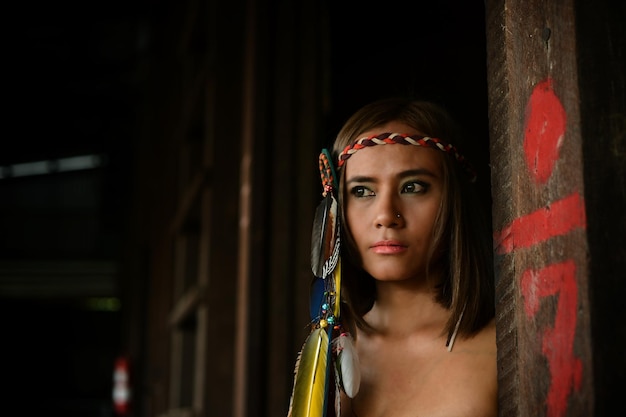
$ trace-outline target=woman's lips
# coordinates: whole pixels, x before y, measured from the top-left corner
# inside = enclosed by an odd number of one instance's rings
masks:
[[[381,241],[377,242],[370,247],[373,252],[377,254],[395,254],[403,252],[407,250],[407,246],[398,241],[393,241],[390,240],[386,241]]]

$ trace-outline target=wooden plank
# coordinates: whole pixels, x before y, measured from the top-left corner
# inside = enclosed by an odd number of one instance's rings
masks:
[[[257,65],[256,34],[256,1],[250,1],[245,18],[245,43],[243,81],[243,102],[240,174],[239,217],[239,245],[238,250],[236,332],[234,344],[235,355],[234,360],[233,417],[244,417],[250,414],[250,406],[254,407],[254,402],[250,398],[249,385],[250,379],[250,357],[249,353],[253,320],[251,304],[252,275],[253,267],[251,260],[254,252],[252,244],[253,238],[252,226],[254,213],[254,194],[255,177],[254,172],[255,164],[254,151],[256,96],[255,70]]]
[[[496,253],[497,293],[497,326],[499,357],[499,402],[501,415],[530,416],[589,416],[593,407],[593,372],[590,339],[586,226],[583,180],[582,148],[576,55],[574,6],[571,0],[547,2],[540,1],[502,0],[487,2],[487,32],[492,174],[494,242]]]
[[[202,303],[206,293],[206,288],[200,285],[198,285],[188,290],[179,298],[176,301],[173,308],[170,313],[169,318],[169,325],[172,327],[178,327],[182,326],[184,322],[188,320],[195,314],[198,307]]]
[[[237,338],[235,416],[260,415],[285,415],[293,382],[293,369],[297,353],[306,335],[308,293],[311,276],[310,261],[310,230],[314,208],[318,198],[317,156],[319,151],[322,94],[326,92],[320,85],[321,25],[311,17],[322,17],[319,4],[289,4],[275,12],[256,1],[257,10],[248,9],[251,19],[248,31],[249,41],[245,67],[248,71],[245,86],[247,112],[244,121],[244,147],[242,155],[241,184],[240,255]],[[301,79],[312,80],[303,85]]]
[[[208,185],[211,171],[207,168],[205,168],[195,173],[192,179],[185,187],[182,191],[178,206],[170,225],[169,232],[174,235],[181,233],[185,222],[189,217],[191,209],[194,203],[200,198],[202,188]]]
[[[182,320],[185,314],[180,312],[182,310],[186,312],[187,308],[181,308],[181,295],[183,299],[188,298],[183,295],[184,289],[185,260],[187,252],[187,239],[183,236],[178,236],[174,239],[173,246],[173,273],[172,282],[174,306],[169,318],[170,328],[175,327],[170,332],[170,364],[169,408],[181,405],[181,395],[180,388],[182,384],[182,365],[183,337],[175,328]]]
[[[199,336],[198,349],[202,349],[203,362],[197,365],[203,369],[204,381],[199,381],[196,394],[201,396],[202,408],[195,411],[204,417],[233,415],[234,371],[234,354],[236,314],[239,214],[239,169],[241,154],[242,82],[243,78],[243,30],[233,30],[232,22],[243,22],[245,9],[237,2],[212,2],[209,6],[204,21],[209,23],[211,44],[208,54],[214,54],[216,65],[211,67],[207,84],[203,90],[206,107],[205,119],[207,148],[204,163],[212,165],[215,177],[219,176],[219,181],[214,181],[203,197],[202,209],[208,212],[202,226],[207,238],[200,255],[206,262],[206,273],[202,267],[199,271],[199,276],[207,280],[207,302],[199,312],[198,321]],[[222,48],[216,45],[229,45]]]

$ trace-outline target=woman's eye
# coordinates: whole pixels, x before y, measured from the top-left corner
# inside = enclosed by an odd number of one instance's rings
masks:
[[[422,183],[416,182],[409,182],[403,186],[402,191],[404,193],[422,193],[426,191],[427,189],[427,185]]]
[[[356,197],[365,197],[372,196],[374,195],[373,191],[369,190],[367,187],[361,186],[356,186],[351,189],[350,193]]]

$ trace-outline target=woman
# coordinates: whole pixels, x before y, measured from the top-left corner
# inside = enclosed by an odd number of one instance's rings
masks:
[[[357,386],[340,392],[340,412],[342,416],[371,417],[427,416],[486,417],[497,415],[497,390],[493,284],[490,235],[475,200],[474,173],[465,159],[458,153],[459,139],[454,123],[443,109],[431,103],[393,97],[366,105],[348,120],[337,136],[331,157],[336,165],[341,232],[341,322],[334,327],[344,334],[351,333],[357,358],[354,371],[339,372],[339,387],[346,378],[357,381]]]

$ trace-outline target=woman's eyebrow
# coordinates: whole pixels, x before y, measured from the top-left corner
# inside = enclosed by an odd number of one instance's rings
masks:
[[[372,183],[376,182],[376,181],[375,177],[371,176],[356,176],[346,180],[346,184],[348,185],[354,183]]]

